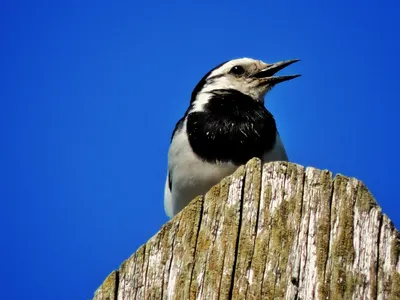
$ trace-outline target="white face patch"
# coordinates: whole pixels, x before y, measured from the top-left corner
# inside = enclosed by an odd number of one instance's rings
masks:
[[[260,71],[268,66],[268,64],[263,62],[259,60],[255,60],[250,58],[239,58],[241,59],[236,59],[229,61],[223,65],[219,68],[215,70],[208,76],[209,78],[213,77],[217,75],[226,74],[228,74],[232,67],[239,65],[244,67],[247,71],[254,74],[258,71]]]
[[[209,92],[218,89],[233,89],[238,91],[251,97],[257,101],[263,103],[265,94],[271,89],[271,86],[260,84],[260,80],[254,77],[249,76],[249,74],[255,74],[266,68],[268,64],[261,61],[248,58],[242,58],[238,59],[235,59],[228,62],[211,72],[207,79],[205,84],[197,96],[192,111],[201,111],[211,95]],[[236,66],[242,66],[245,70],[245,75],[241,76],[236,76],[230,73],[231,69]]]

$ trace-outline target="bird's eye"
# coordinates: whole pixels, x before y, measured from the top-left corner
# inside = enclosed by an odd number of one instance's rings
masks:
[[[245,73],[245,69],[241,66],[235,66],[233,67],[232,67],[230,71],[229,72],[229,73],[234,75],[237,76],[243,75]]]

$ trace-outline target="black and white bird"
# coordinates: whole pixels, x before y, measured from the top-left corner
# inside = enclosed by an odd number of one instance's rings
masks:
[[[173,132],[168,155],[168,172],[165,187],[164,204],[165,212],[171,218],[180,211],[195,197],[206,193],[211,187],[230,174],[253,157],[259,157],[263,162],[276,161],[287,161],[288,157],[281,139],[273,115],[264,107],[264,98],[267,92],[277,84],[295,78],[301,75],[273,76],[280,70],[299,60],[288,60],[270,64],[261,61],[248,58],[229,60],[210,70],[200,81],[193,90],[189,106],[185,114],[177,123]]]

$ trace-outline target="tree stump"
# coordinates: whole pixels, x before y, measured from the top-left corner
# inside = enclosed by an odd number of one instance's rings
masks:
[[[333,178],[331,172],[284,162],[262,163],[257,159],[252,159],[244,166],[239,167],[236,172],[216,185],[205,195],[197,197],[182,211],[162,227],[160,231],[123,263],[118,270],[112,272],[95,293],[94,300],[161,299],[301,299],[400,299],[400,235],[363,183],[356,179],[338,175]]]

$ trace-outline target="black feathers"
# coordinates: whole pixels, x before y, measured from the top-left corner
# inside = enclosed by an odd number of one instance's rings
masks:
[[[170,170],[168,173],[168,186],[170,191],[172,191],[172,174]]]
[[[227,162],[231,161],[238,165],[243,164],[253,157],[261,157],[267,151],[272,149],[275,143],[277,130],[275,121],[271,113],[265,108],[263,104],[256,101],[250,97],[238,91],[230,89],[222,89],[220,90],[214,90],[209,101],[204,107],[204,111],[200,112],[192,112],[187,115],[187,131],[189,142],[193,150],[200,158],[209,162],[217,162],[215,161]]]

